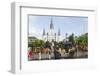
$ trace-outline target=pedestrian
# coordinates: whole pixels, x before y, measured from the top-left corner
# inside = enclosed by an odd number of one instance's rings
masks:
[[[33,53],[31,48],[29,48],[28,53],[28,57],[30,61],[33,57]]]

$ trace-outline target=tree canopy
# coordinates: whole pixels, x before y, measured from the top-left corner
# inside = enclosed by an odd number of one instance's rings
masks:
[[[86,33],[80,36],[75,36],[74,38],[76,43],[82,45],[87,45],[88,43],[88,33]]]

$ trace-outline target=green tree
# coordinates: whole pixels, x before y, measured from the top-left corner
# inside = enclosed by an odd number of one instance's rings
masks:
[[[75,38],[74,38],[76,43],[82,45],[87,45],[88,43],[88,33],[86,33],[78,37],[76,35]]]
[[[64,44],[61,40],[58,44],[58,45],[60,48],[64,48]]]
[[[75,41],[74,40],[74,34],[73,33],[67,38],[69,38],[69,42],[72,42],[73,45]]]

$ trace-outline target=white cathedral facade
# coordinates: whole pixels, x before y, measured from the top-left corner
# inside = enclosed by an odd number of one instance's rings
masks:
[[[60,40],[61,35],[60,31],[60,27],[58,30],[58,32],[56,32],[54,31],[54,27],[53,22],[51,17],[51,19],[50,26],[48,31],[46,33],[45,29],[43,29],[42,38],[42,40],[51,42],[54,41],[59,42]]]

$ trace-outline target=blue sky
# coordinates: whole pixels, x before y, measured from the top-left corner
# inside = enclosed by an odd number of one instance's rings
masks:
[[[44,31],[49,32],[50,25],[51,19],[52,18],[53,23],[54,27],[54,31],[57,33],[59,28],[60,28],[61,34],[64,38],[66,32],[67,34],[68,32],[68,36],[69,35],[73,33],[78,36],[84,33],[87,33],[88,31],[88,17],[84,17],[74,16],[41,16],[29,15],[29,35],[31,36],[35,36],[40,38],[42,34],[43,30],[44,27],[45,29],[46,30]]]

